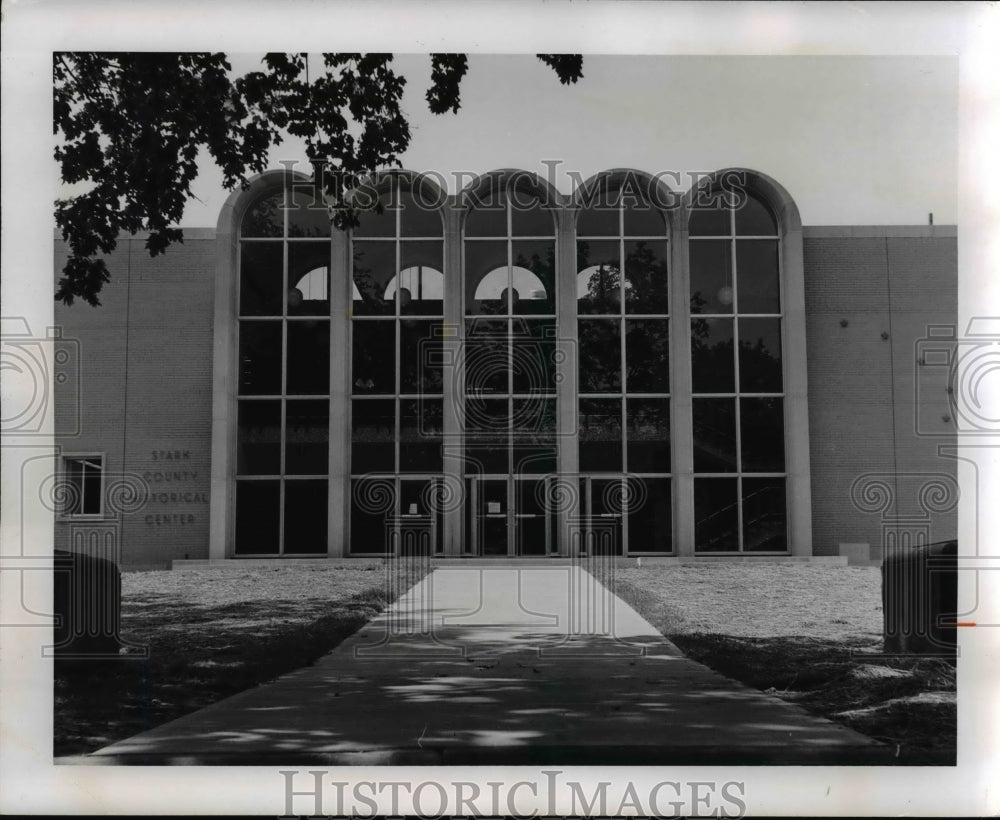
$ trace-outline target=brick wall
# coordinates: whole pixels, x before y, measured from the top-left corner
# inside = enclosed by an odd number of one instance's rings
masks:
[[[806,297],[814,554],[837,555],[838,543],[865,542],[879,547],[886,532],[924,530],[935,542],[956,536],[956,512],[928,512],[920,505],[921,491],[936,474],[955,477],[955,461],[937,455],[938,445],[947,443],[954,424],[941,418],[949,413],[945,368],[918,367],[917,345],[926,336],[929,324],[955,324],[957,313],[957,262],[955,228],[806,228],[804,243]],[[892,498],[885,512],[860,511],[851,499],[851,487],[857,478],[883,483]]]
[[[78,339],[80,376],[79,435],[57,438],[62,453],[103,452],[111,484],[123,473],[135,475],[149,487],[149,499],[141,510],[128,509],[114,521],[125,566],[166,568],[173,559],[208,557],[211,420],[212,336],[215,249],[214,230],[185,231],[185,244],[170,247],[166,254],[150,259],[142,239],[124,239],[107,262],[112,281],[101,291],[102,307],[94,308],[79,301],[70,308],[57,303],[55,317],[66,339]],[[76,412],[71,395],[56,384],[57,429],[69,429],[69,414]],[[87,532],[87,522],[56,522],[56,547],[65,548],[74,533]],[[58,241],[55,260],[57,277],[66,253]]]

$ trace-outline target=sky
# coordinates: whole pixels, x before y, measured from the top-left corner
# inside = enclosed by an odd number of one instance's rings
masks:
[[[957,222],[958,58],[945,56],[705,56],[585,55],[582,80],[571,86],[561,86],[554,72],[531,55],[470,54],[469,71],[462,84],[462,106],[457,114],[432,115],[423,100],[431,74],[427,55],[403,54],[396,56],[396,70],[408,79],[402,105],[411,125],[412,141],[402,160],[405,168],[442,173],[453,191],[461,179],[496,168],[515,167],[553,176],[556,187],[569,194],[575,173],[584,179],[602,169],[627,166],[653,173],[668,172],[671,187],[686,190],[693,174],[737,165],[765,172],[786,187],[798,204],[804,224],[926,224],[931,212],[937,225]],[[225,196],[220,174],[205,162],[182,225],[214,226]],[[273,168],[282,160],[305,160],[301,144],[289,140],[272,154]],[[230,54],[235,73],[256,69],[260,54]]]

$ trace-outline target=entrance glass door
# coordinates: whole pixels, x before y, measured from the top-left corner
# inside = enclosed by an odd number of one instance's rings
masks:
[[[439,500],[442,489],[440,480],[431,478],[401,479],[399,493],[399,513],[396,520],[396,537],[398,545],[395,551],[397,555],[430,554],[441,554],[443,545],[443,511]]]
[[[514,500],[515,511],[514,518],[515,551],[516,555],[535,555],[544,556],[554,551],[554,541],[551,524],[553,517],[549,514],[547,489],[545,479],[515,479],[514,485],[515,489]]]
[[[482,479],[474,482],[476,488],[474,537],[476,541],[474,552],[483,555],[509,555],[509,520],[508,488],[506,479]]]
[[[583,481],[584,498],[586,505],[586,525],[583,547],[589,555],[623,555],[624,534],[623,527],[623,478],[588,478]]]
[[[556,552],[555,516],[551,514],[546,478],[495,477],[491,478],[474,477],[469,482],[470,517],[466,520],[470,526],[469,539],[472,548],[468,551],[475,555],[531,555],[544,556]]]

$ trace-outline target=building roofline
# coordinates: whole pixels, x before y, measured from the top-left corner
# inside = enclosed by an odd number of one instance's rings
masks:
[[[803,226],[803,235],[805,239],[818,238],[957,238],[957,225],[829,225],[827,226]]]
[[[820,225],[803,227],[804,238],[957,238],[957,225]],[[197,241],[214,240],[217,235],[217,229],[212,227],[183,227],[184,239]],[[139,232],[133,235],[123,232],[118,235],[118,242],[129,240],[145,240],[148,236],[148,232]],[[53,233],[57,241],[61,240],[61,231],[54,227]]]
[[[218,232],[217,228],[204,226],[196,227],[185,227],[181,226],[179,229],[183,231],[184,241],[197,240],[201,241],[208,240],[215,240]],[[143,231],[132,234],[123,231],[118,234],[117,241],[121,242],[129,240],[138,240],[145,241],[149,236],[149,232]],[[62,231],[57,227],[53,227],[53,234],[57,241],[62,241]]]

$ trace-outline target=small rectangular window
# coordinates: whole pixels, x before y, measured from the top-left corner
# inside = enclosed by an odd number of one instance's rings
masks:
[[[80,516],[87,515],[98,516],[102,514],[103,485],[104,469],[102,456],[73,456],[64,458],[64,475],[65,491],[64,514],[68,516]]]

